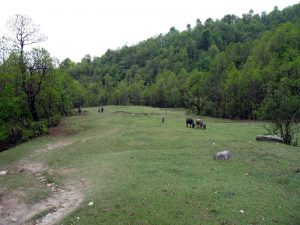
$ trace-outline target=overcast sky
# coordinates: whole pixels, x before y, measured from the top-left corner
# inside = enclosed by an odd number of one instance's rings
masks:
[[[30,16],[36,24],[40,25],[42,33],[48,37],[48,40],[42,44],[51,54],[61,60],[68,57],[77,62],[87,54],[94,56],[101,56],[108,49],[115,49],[122,46],[135,44],[150,37],[158,35],[161,33],[167,33],[172,26],[181,31],[185,29],[189,22],[193,27],[197,18],[204,22],[207,18],[220,19],[227,14],[233,14],[240,16],[252,9],[257,13],[264,11],[269,12],[276,6],[281,9],[291,5],[299,3],[299,0],[2,0],[0,8],[0,30],[1,36],[5,31],[6,23],[9,18],[16,14],[20,14]]]

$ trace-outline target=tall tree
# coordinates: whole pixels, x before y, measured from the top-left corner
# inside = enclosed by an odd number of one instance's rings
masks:
[[[22,76],[22,87],[25,94],[26,94],[28,107],[32,115],[32,117],[35,121],[39,120],[39,117],[36,106],[36,100],[37,96],[41,91],[46,84],[47,79],[50,75],[50,73],[53,68],[53,62],[51,57],[49,53],[44,49],[33,49],[30,53],[26,58],[26,63],[27,71]]]
[[[296,80],[292,80],[285,77],[280,80],[279,84],[273,84],[270,88],[268,96],[262,106],[259,113],[262,119],[266,119],[268,121],[273,125],[275,132],[278,132],[283,139],[284,143],[297,145],[298,140],[294,140],[294,136],[298,129],[298,124],[300,120],[300,79]]]
[[[47,73],[49,68],[52,63],[49,55],[46,50],[42,49],[35,49],[28,53],[25,52],[25,46],[35,44],[45,40],[46,38],[44,35],[40,34],[40,30],[39,26],[33,23],[32,19],[26,16],[17,14],[8,21],[7,25],[10,31],[6,38],[13,46],[13,53],[14,51],[17,59],[16,62],[19,68],[20,78],[22,84],[22,88],[27,98],[27,104],[30,111],[34,120],[40,120],[35,105],[36,95],[40,92],[44,78]]]

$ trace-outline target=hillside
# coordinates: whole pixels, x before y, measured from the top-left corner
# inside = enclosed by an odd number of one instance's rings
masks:
[[[91,58],[88,54],[77,64],[66,58],[59,65],[45,48],[24,48],[45,40],[45,36],[40,33],[39,26],[33,23],[30,17],[17,15],[9,20],[10,36],[0,38],[0,151],[8,148],[13,145],[48,132],[48,128],[58,124],[62,116],[73,115],[72,108],[77,108],[78,114],[82,113],[81,106],[122,105],[141,105],[159,107],[182,107],[195,114],[222,118],[239,119],[258,119],[272,121],[276,128],[269,133],[276,133],[283,137],[285,143],[297,145],[298,140],[294,140],[293,136],[297,131],[294,125],[300,120],[300,3],[280,11],[276,6],[271,13],[254,14],[251,10],[240,18],[234,15],[226,15],[220,20],[207,19],[204,23],[196,19],[196,26],[187,25],[187,29],[181,32],[172,27],[168,33],[147,39],[134,46],[125,46],[116,50],[108,50],[103,56]]]
[[[256,113],[268,95],[271,89],[276,89],[283,79],[287,79],[293,84],[290,88],[293,95],[300,95],[299,79],[300,49],[299,43],[300,37],[300,3],[280,11],[275,7],[271,13],[254,14],[251,10],[240,18],[234,15],[226,15],[220,20],[207,19],[203,24],[200,20],[196,20],[196,26],[187,25],[187,30],[179,32],[173,26],[167,34],[151,38],[131,47],[125,46],[116,50],[108,50],[103,56],[92,58],[88,55],[82,59],[80,63],[76,64],[69,59],[64,60],[59,66],[84,85],[88,92],[84,105],[95,106],[102,104],[109,104],[124,105],[128,104],[164,107],[187,107],[200,114],[218,117],[252,119],[257,117]]]

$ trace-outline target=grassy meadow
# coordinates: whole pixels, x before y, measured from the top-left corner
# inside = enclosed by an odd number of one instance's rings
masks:
[[[64,118],[63,123],[75,134],[60,137],[44,136],[30,141],[0,154],[0,170],[12,170],[19,161],[31,155],[30,160],[34,162],[43,162],[48,166],[45,175],[59,186],[73,185],[82,190],[85,199],[78,208],[57,224],[64,224],[112,225],[117,224],[147,225],[220,224],[300,224],[300,173],[296,172],[300,167],[300,148],[275,143],[255,142],[255,135],[266,133],[262,123],[247,121],[234,121],[210,118],[204,118],[207,124],[207,130],[186,128],[185,122],[186,114],[184,110],[162,109],[146,107],[124,106],[109,106],[104,108],[103,114],[97,112],[98,108],[86,108],[87,115]],[[49,196],[49,190],[28,174],[24,173],[15,173],[0,177],[0,194],[15,190],[22,189],[26,194],[22,201],[30,203]],[[230,150],[234,157],[228,161],[213,161],[213,154],[222,150]],[[43,151],[39,154],[32,154],[36,150],[58,142],[73,143],[51,151]],[[167,119],[163,125],[160,119],[163,114]],[[94,206],[88,206],[88,202],[93,202]]]

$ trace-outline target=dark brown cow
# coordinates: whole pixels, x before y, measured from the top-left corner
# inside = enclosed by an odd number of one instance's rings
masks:
[[[190,127],[194,128],[195,126],[195,124],[192,118],[187,118],[186,120],[186,124],[187,128],[189,124],[190,126]]]

